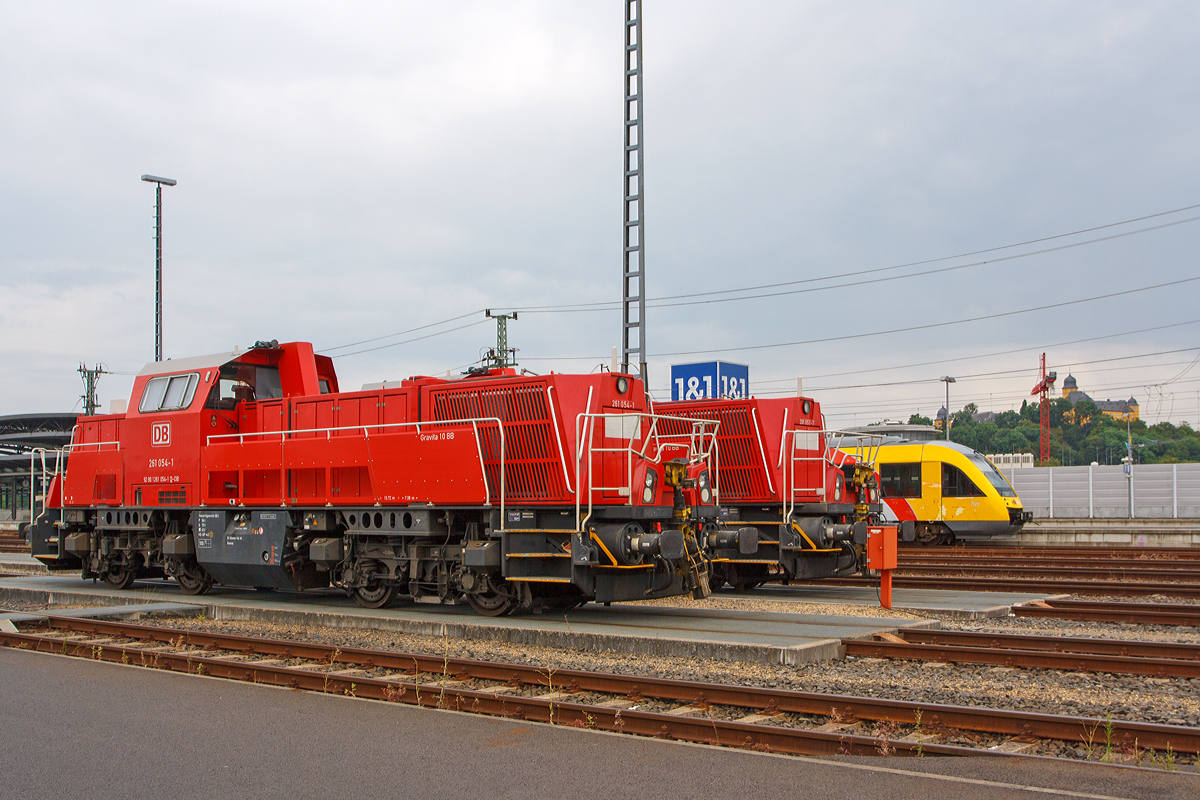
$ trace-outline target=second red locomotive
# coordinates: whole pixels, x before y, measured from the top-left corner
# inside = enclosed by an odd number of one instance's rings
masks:
[[[663,402],[654,404],[655,413],[681,418],[677,426],[662,426],[678,434],[687,428],[692,418],[719,422],[715,490],[721,521],[757,530],[758,550],[712,543],[711,552],[717,585],[727,583],[739,589],[752,588],[769,579],[804,579],[851,575],[865,569],[868,528],[880,514],[878,481],[872,465],[880,437],[841,435],[826,429],[818,401],[803,397],[759,399],[751,398]]]

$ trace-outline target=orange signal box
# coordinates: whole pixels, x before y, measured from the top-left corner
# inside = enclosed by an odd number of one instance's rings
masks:
[[[869,569],[881,570],[880,596],[881,606],[888,609],[892,607],[891,598],[892,578],[891,571],[897,567],[897,526],[873,526],[868,528],[867,553]]]

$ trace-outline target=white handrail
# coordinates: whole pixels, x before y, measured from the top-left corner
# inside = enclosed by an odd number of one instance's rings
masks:
[[[552,396],[553,386],[547,386],[547,399],[549,408],[551,413],[552,421],[555,437],[560,455],[560,461],[564,479],[568,492],[574,494],[568,474],[561,434],[559,432],[555,408]]]
[[[784,521],[789,521],[794,510],[797,492],[812,492],[821,497],[828,498],[827,475],[822,467],[821,487],[798,489],[795,484],[796,463],[817,461],[837,467],[843,466],[851,455],[843,452],[840,448],[841,440],[850,436],[858,441],[855,448],[859,454],[853,456],[858,462],[869,466],[873,465],[883,438],[882,434],[867,434],[823,429],[819,430],[796,429],[784,431],[781,444],[786,450],[789,435],[792,439],[791,456],[788,465],[786,492],[784,499]],[[819,443],[816,456],[796,457],[796,434],[817,434]],[[830,455],[831,451],[843,455],[839,462]],[[836,436],[836,444],[831,440]]]
[[[633,456],[652,463],[661,463],[664,449],[687,449],[689,463],[708,462],[710,475],[715,473],[711,458],[717,451],[717,432],[719,421],[670,416],[644,412],[602,413],[580,412],[576,418],[577,469],[576,473],[579,489],[576,493],[576,532],[582,533],[594,510],[593,494],[598,491],[617,491],[628,497],[627,506],[633,503]],[[642,418],[651,422],[645,435],[631,436],[623,447],[596,447],[594,443],[596,420],[609,418],[620,419],[637,419],[639,428]],[[627,485],[621,486],[595,486],[593,467],[594,456],[600,453],[625,453]],[[659,434],[656,425],[661,418],[692,423],[692,432],[681,434]],[[588,507],[586,516],[582,516],[583,478],[580,468],[586,468]],[[653,458],[645,454],[652,440],[655,446]],[[685,443],[665,442],[661,440],[684,438]],[[587,455],[586,467],[581,467],[585,451]],[[641,448],[636,450],[634,442],[642,440]]]
[[[774,495],[773,483],[771,479],[770,470],[764,449],[762,431],[760,431],[757,418],[756,408],[751,406],[755,437],[759,448],[765,475],[768,483],[768,488],[771,494]],[[785,409],[785,425],[786,423],[786,407]]]

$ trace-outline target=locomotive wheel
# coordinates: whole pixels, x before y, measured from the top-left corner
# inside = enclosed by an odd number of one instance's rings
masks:
[[[354,591],[354,598],[358,604],[366,608],[377,609],[389,606],[395,598],[397,590],[395,584],[375,583],[365,587],[357,587]]]
[[[194,570],[178,574],[175,578],[182,592],[189,595],[202,595],[208,592],[214,583],[214,579],[201,567],[197,565]]]
[[[486,594],[468,594],[464,597],[473,610],[482,615],[495,617],[510,613],[515,607],[512,597],[493,591]]]
[[[136,577],[136,570],[120,567],[122,568],[112,569],[104,574],[103,580],[112,587],[116,589],[123,590],[129,589],[132,585]]]

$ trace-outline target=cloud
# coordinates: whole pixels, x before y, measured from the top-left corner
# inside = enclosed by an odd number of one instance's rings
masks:
[[[146,171],[180,180],[164,192],[164,336],[169,356],[215,352],[263,338],[305,339],[327,348],[403,331],[479,309],[612,301],[620,296],[621,14],[613,4],[552,2],[109,4],[59,2],[8,7],[0,34],[0,315],[5,379],[0,414],[66,409],[82,390],[75,370],[81,360],[136,372],[153,348],[152,187],[137,180]],[[1197,11],[1187,3],[1052,5],[1036,4],[759,3],[730,15],[727,3],[674,1],[646,5],[646,240],[648,295],[654,297],[835,274],[973,251],[1198,202]],[[651,310],[646,323],[653,384],[665,392],[671,359],[654,354],[818,338],[1023,308],[1195,274],[1196,225],[997,266],[743,303]],[[751,364],[751,383],[1027,348],[1027,352],[993,357],[980,372],[1033,367],[1044,345],[1190,318],[1190,294],[1167,292],[939,331],[729,355]],[[592,369],[619,342],[619,311],[524,315],[509,327],[510,341],[540,369]],[[406,345],[337,359],[344,385],[444,370],[473,361],[494,335],[486,323]],[[828,391],[820,396],[831,419],[906,415],[943,397],[934,384]],[[1196,333],[1185,328],[1051,351],[1052,364],[1082,361],[1110,352],[1150,353]],[[1006,377],[957,384],[962,402],[1011,407],[1029,379]],[[1173,369],[1144,358],[1140,371],[1095,374],[1093,383],[1154,382]],[[872,374],[879,380],[935,378],[953,368],[929,366]],[[101,380],[102,398],[127,394],[127,376]]]

